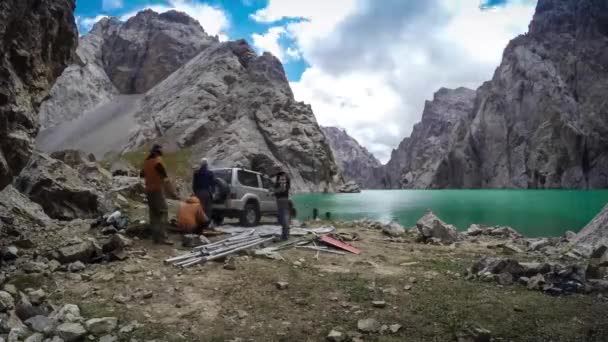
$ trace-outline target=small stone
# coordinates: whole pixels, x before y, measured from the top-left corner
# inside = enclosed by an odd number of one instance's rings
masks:
[[[41,333],[34,333],[24,340],[24,342],[43,342],[44,338],[44,335]]]
[[[539,274],[535,276],[530,278],[527,284],[527,288],[530,290],[540,290],[545,283],[545,279],[543,275]]]
[[[61,338],[66,342],[77,341],[81,339],[85,336],[87,332],[81,324],[77,323],[63,323],[57,327],[56,331],[57,335]]]
[[[146,291],[142,294],[142,298],[147,299],[149,299],[153,297],[153,292],[151,291]]]
[[[237,310],[237,314],[239,319],[246,319],[244,318],[248,317],[248,313],[246,311],[242,310]]]
[[[17,296],[18,292],[17,288],[12,284],[5,284],[3,288],[4,291],[7,292],[13,296]]]
[[[88,320],[85,324],[86,328],[89,332],[98,336],[107,334],[113,331],[117,327],[118,323],[118,319],[115,317],[104,317],[102,318],[95,318]]]
[[[17,259],[18,255],[18,248],[15,246],[9,246],[2,249],[1,254],[2,259],[6,261],[9,261]]]
[[[61,267],[61,263],[60,263],[56,260],[52,260],[47,263],[47,264],[49,272],[51,272],[51,273],[56,271]]]
[[[24,322],[29,328],[36,332],[45,334],[46,335],[50,334],[53,330],[55,326],[55,322],[51,319],[42,315],[38,315],[30,318]]]
[[[302,265],[303,264],[299,261],[295,261],[291,264],[293,264],[293,266],[297,267],[301,267]]]
[[[82,276],[80,274],[74,273],[68,273],[65,275],[68,280],[77,281],[82,281]]]
[[[411,284],[415,284],[417,283],[417,279],[415,277],[411,277],[410,276],[409,281]]]
[[[113,299],[114,301],[120,304],[124,304],[131,300],[131,298],[130,296],[126,296],[121,294],[118,294],[113,297]]]
[[[404,288],[404,290],[409,291],[413,288],[412,287],[411,285],[405,285]]]
[[[101,234],[104,235],[110,235],[117,234],[118,232],[118,231],[115,227],[111,226],[107,226],[109,227],[105,227],[101,230]]]
[[[497,280],[498,284],[503,285],[512,285],[513,283],[514,282],[513,277],[510,273],[502,272],[504,273],[501,273],[497,276]]]
[[[358,320],[357,326],[358,330],[359,330],[365,333],[372,333],[377,332],[379,331],[381,326],[379,322],[376,320],[372,318],[367,318],[369,319],[364,319]]]
[[[68,271],[73,273],[77,273],[83,271],[86,267],[86,266],[83,262],[79,261],[75,261],[75,262],[69,264],[68,267]]]
[[[402,327],[400,324],[393,324],[389,326],[389,328],[390,332],[394,334],[398,332]]]
[[[380,328],[380,329],[379,333],[381,334],[385,334],[389,329],[388,325],[382,325]]]
[[[334,329],[330,331],[330,333],[326,336],[327,341],[336,342],[341,342],[346,341],[346,336],[341,331]]]
[[[277,289],[282,290],[284,290],[288,288],[289,284],[288,282],[278,282],[274,285],[276,285]]]
[[[372,306],[378,308],[385,308],[387,305],[388,304],[384,301],[372,301]]]
[[[117,337],[112,335],[103,335],[99,340],[99,342],[114,342],[118,341]]]
[[[7,341],[8,342],[16,342],[23,341],[28,334],[29,332],[25,327],[21,326],[22,327],[16,327],[11,329],[8,336]]]
[[[51,318],[59,322],[70,323],[78,322],[82,320],[81,314],[78,306],[73,304],[65,304],[62,308],[51,316]]]
[[[22,265],[22,269],[27,273],[41,273],[48,269],[48,268],[47,264],[41,262],[29,261]]]
[[[229,270],[233,271],[237,269],[235,259],[233,258],[229,258],[225,263],[223,267],[225,270]]]
[[[32,304],[37,305],[39,305],[43,303],[47,296],[46,292],[44,290],[41,289],[27,293]]]
[[[116,250],[123,250],[128,247],[132,244],[132,241],[128,238],[121,234],[113,234],[102,246],[102,251],[106,253]]]
[[[14,306],[14,300],[12,296],[7,292],[3,291],[0,291],[0,312],[5,312],[13,308]]]

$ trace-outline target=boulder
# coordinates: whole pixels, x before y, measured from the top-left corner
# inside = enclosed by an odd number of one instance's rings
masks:
[[[455,227],[447,224],[441,220],[430,211],[427,211],[425,215],[415,224],[424,241],[428,240],[432,238],[437,239],[444,244],[450,244],[456,242],[459,238],[459,234]]]
[[[334,329],[332,329],[328,335],[327,334],[326,340],[332,342],[341,342],[346,341],[346,337],[344,333],[338,330]]]
[[[112,180],[111,192],[118,193],[128,198],[135,199],[140,199],[145,192],[144,185],[142,179],[138,177],[120,176],[114,176]]]
[[[103,318],[94,318],[86,321],[85,324],[86,328],[89,332],[98,336],[104,335],[110,333],[115,330],[118,324],[118,319],[114,317],[105,317]]]
[[[545,238],[542,238],[531,242],[529,246],[529,250],[532,251],[538,251],[545,247],[550,245],[551,243],[549,239]]]
[[[608,246],[608,205],[606,205],[600,213],[578,233],[572,241],[575,248],[585,256],[589,256],[601,245]]]
[[[102,245],[102,249],[104,253],[106,253],[117,250],[123,250],[132,244],[132,241],[123,235],[121,234],[116,234],[112,236]]]
[[[62,308],[52,313],[51,318],[59,322],[66,323],[71,323],[78,322],[82,321],[82,317],[78,306],[73,304],[65,304]]]
[[[43,305],[33,305],[25,294],[19,293],[19,298],[15,306],[15,313],[22,321],[26,321],[30,318],[37,316],[46,316],[50,313],[47,307]]]
[[[516,279],[523,275],[525,271],[524,267],[517,261],[512,259],[503,259],[491,257],[484,257],[475,262],[471,269],[471,273],[477,275],[488,273],[493,274],[509,273]]]
[[[90,240],[77,242],[61,247],[56,251],[57,256],[57,260],[62,263],[69,263],[77,261],[88,262],[92,259],[100,255],[101,249],[98,245],[96,240]]]
[[[88,162],[88,158],[84,152],[78,150],[74,150],[68,149],[69,150],[64,150],[52,152],[50,155],[51,158],[57,159],[63,162],[74,169],[78,169],[78,167],[87,162]]]
[[[503,226],[504,227],[496,227],[488,230],[488,235],[506,238],[519,238],[524,237],[512,228]]]
[[[26,167],[17,179],[15,183],[16,188],[35,202],[41,205],[45,212],[52,218],[63,220],[68,220],[88,218],[95,218],[107,211],[111,206],[101,193],[82,180],[78,172],[64,163],[40,153],[35,153],[30,160]]]
[[[75,262],[69,264],[68,267],[68,271],[73,273],[77,273],[83,271],[86,267],[86,266],[83,262],[79,261],[75,261]]]
[[[361,190],[358,184],[354,181],[349,181],[344,184],[338,189],[338,192],[343,193],[359,193],[362,191]]]
[[[465,233],[466,235],[471,236],[478,236],[483,234],[485,230],[485,228],[482,228],[480,225],[476,224],[471,224]]]
[[[365,333],[374,333],[379,331],[381,327],[380,323],[375,319],[371,318],[367,318],[369,319],[362,319],[358,320],[357,325],[358,330]]]
[[[3,57],[0,61],[0,117],[3,121],[0,127],[0,191],[10,184],[27,163],[33,149],[33,138],[37,135],[39,126],[37,113],[40,105],[47,95],[54,82],[73,59],[78,36],[74,15],[75,0],[60,1],[48,0],[33,1],[13,0],[3,0],[0,10],[0,53]]]
[[[403,226],[396,222],[392,222],[382,227],[382,232],[386,235],[390,236],[391,237],[400,237],[404,235],[405,235],[405,230]]]
[[[514,279],[513,275],[507,272],[503,272],[499,274],[498,275],[497,279],[498,284],[503,285],[511,285],[514,283]]]
[[[61,323],[56,329],[56,334],[66,342],[71,342],[80,340],[85,336],[87,332],[81,324],[77,323]]]
[[[25,339],[24,342],[43,342],[44,338],[44,335],[41,333],[34,333]]]
[[[538,274],[530,278],[527,284],[527,288],[531,290],[540,290],[546,283],[544,276],[542,274]]]
[[[13,308],[14,306],[14,300],[12,296],[7,292],[3,291],[0,291],[0,312],[5,312]]]
[[[29,328],[35,332],[41,333],[47,335],[48,335],[54,330],[56,323],[55,321],[45,316],[39,315],[30,318],[24,322]]]
[[[48,269],[48,267],[46,263],[33,261],[29,260],[31,261],[27,261],[21,265],[22,270],[23,270],[27,273],[41,273]]]
[[[46,299],[47,295],[45,291],[41,289],[37,289],[39,290],[32,291],[28,293],[28,296],[32,304],[37,305],[41,305]]]
[[[7,261],[9,261],[17,259],[18,255],[18,248],[14,246],[6,246],[8,247],[3,247],[0,253],[2,260]]]

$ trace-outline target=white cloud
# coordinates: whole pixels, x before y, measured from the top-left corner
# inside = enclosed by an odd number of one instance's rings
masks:
[[[311,6],[307,3],[289,3],[279,0],[270,0],[267,7],[255,13],[253,17],[258,21],[271,22],[287,18],[302,17],[308,20],[285,25],[285,30],[296,40],[296,47],[289,50],[302,55],[311,66],[303,73],[301,81],[291,83],[296,98],[311,104],[320,124],[325,125],[337,125],[343,127],[381,160],[386,163],[392,149],[405,137],[409,135],[414,124],[420,119],[425,100],[430,99],[439,88],[466,86],[474,89],[490,78],[500,62],[503,51],[509,40],[525,32],[534,11],[535,0],[512,0],[509,5],[483,11],[479,8],[479,0],[436,0],[414,1],[390,0],[378,1],[370,0],[330,2],[318,1],[333,7]],[[287,55],[285,47],[272,46]]]
[[[110,10],[120,8],[124,7],[123,6],[123,0],[103,0],[102,5],[103,10]]]
[[[271,53],[276,57],[283,62],[285,62],[285,58],[286,56],[283,47],[279,43],[280,38],[287,33],[284,27],[278,26],[268,29],[267,33],[261,34],[255,33],[251,35],[254,47],[258,49],[261,52],[267,51]]]

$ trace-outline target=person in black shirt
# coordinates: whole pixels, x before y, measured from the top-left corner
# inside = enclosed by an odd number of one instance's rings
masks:
[[[288,175],[283,171],[279,171],[276,176],[274,187],[274,194],[276,198],[277,203],[278,215],[278,219],[279,223],[282,227],[282,231],[281,240],[288,240],[289,236],[290,210],[289,205],[289,201],[290,181]]]

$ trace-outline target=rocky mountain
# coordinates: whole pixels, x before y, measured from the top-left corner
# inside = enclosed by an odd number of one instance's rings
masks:
[[[411,147],[414,135],[395,154],[396,162],[388,163],[403,165],[402,179],[405,187],[436,188],[603,188],[608,186],[608,105],[604,98],[608,85],[608,3],[602,0],[539,0],[535,15],[527,33],[512,40],[505,50],[502,63],[497,69],[492,80],[478,88],[472,110],[457,124],[449,124],[452,128],[445,131],[446,136],[440,140],[448,142],[448,149],[418,149]],[[467,99],[458,111],[462,114],[470,105]]]
[[[102,46],[102,58],[104,67],[107,74],[122,94],[145,93],[208,46],[218,42],[217,37],[209,37],[198,22],[184,13],[173,11],[159,14],[151,10],[145,10],[130,19],[123,24],[109,18],[112,29]]]
[[[381,181],[377,176],[374,171],[380,168],[381,164],[366,148],[362,146],[343,129],[336,127],[320,127],[327,138],[342,173],[346,178],[357,182],[362,188],[378,188]]]
[[[39,127],[37,114],[41,102],[45,99],[53,83],[61,74],[73,58],[77,40],[77,31],[74,21],[73,11],[75,7],[75,0],[3,0],[0,4],[0,120],[0,189],[8,185],[27,163],[32,151],[33,143]]]
[[[333,190],[333,186],[339,179],[338,169],[326,139],[318,125],[310,106],[295,101],[280,61],[268,53],[258,56],[244,40],[232,42],[220,43],[209,47],[146,94],[140,111],[136,116],[139,124],[127,148],[132,150],[158,139],[176,143],[182,148],[190,148],[197,157],[206,156],[214,167],[238,165],[271,174],[276,166],[281,166],[289,172],[295,189]]]
[[[209,37],[195,20],[180,12],[158,14],[147,10],[122,23],[115,19],[105,19],[99,22],[88,35],[80,39],[84,46],[78,53],[89,62],[71,66],[58,81],[42,112],[47,127],[62,122],[39,135],[38,146],[47,152],[68,147],[81,149],[99,156],[112,151],[140,151],[158,140],[173,149],[188,149],[193,164],[205,155],[216,166],[241,166],[272,174],[277,166],[285,168],[291,175],[295,190],[332,190],[342,180],[327,141],[317,123],[310,106],[295,101],[282,65],[278,59],[267,53],[260,56],[244,41],[220,43],[216,37]],[[84,85],[75,90],[72,83],[82,77]],[[68,110],[62,111],[61,103],[70,103]],[[126,94],[145,93],[136,97],[125,98]],[[125,104],[120,106],[111,105],[118,99]]]
[[[443,177],[434,185],[440,187],[538,188],[604,188],[608,186],[608,105],[605,99],[608,82],[608,4],[601,0],[540,0],[528,33],[511,41],[504,53],[503,61],[496,71],[492,80],[479,88],[471,124],[459,143],[444,160],[439,171]]]
[[[402,167],[400,183],[402,188],[416,188],[421,189],[433,187],[437,182],[437,170],[443,158],[457,140],[458,125],[467,118],[472,109],[476,93],[472,90],[466,88],[450,89],[443,88],[435,93],[433,100],[426,102],[421,121],[414,126],[411,136],[404,145],[405,150],[404,158],[401,162]]]
[[[217,42],[217,38],[208,36],[197,21],[180,12],[172,11],[160,14],[146,9],[123,23],[116,18],[105,18],[96,23],[89,33],[80,38],[77,50],[78,62],[69,66],[53,86],[50,96],[41,106],[40,117],[42,128],[50,128],[62,123],[79,118],[89,111],[113,99],[120,94],[144,93],[162,80],[209,45]]]

